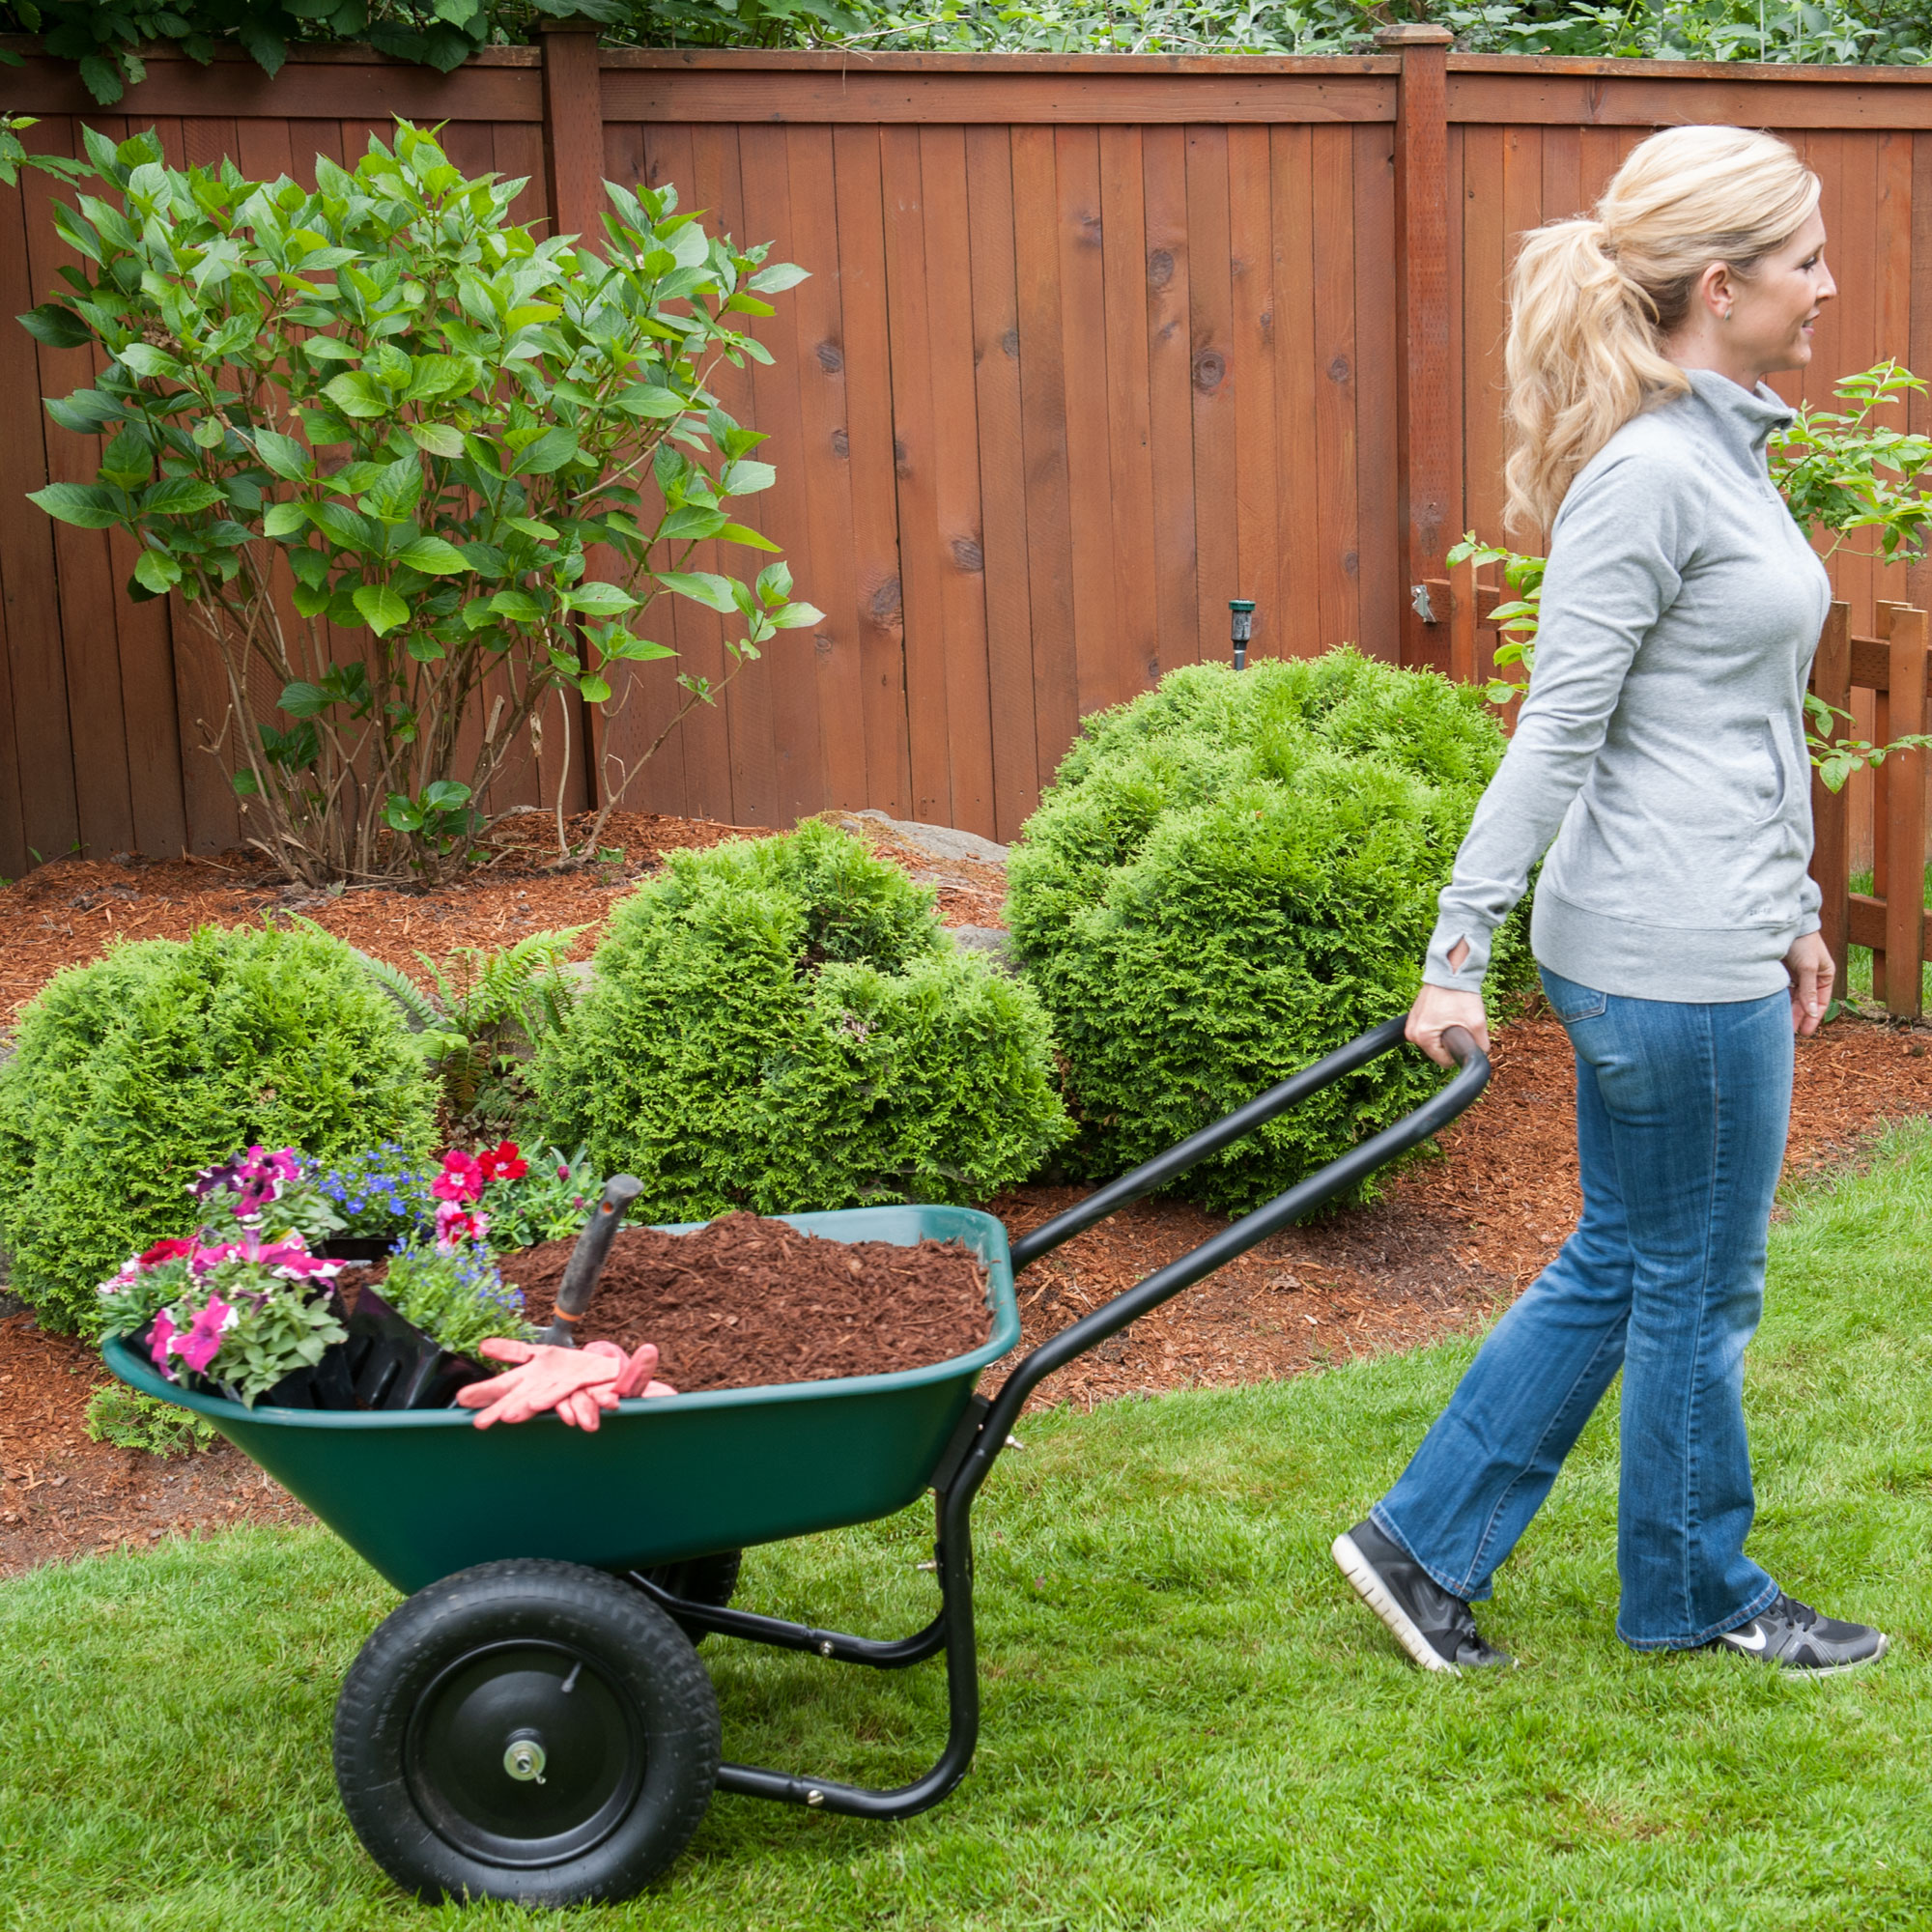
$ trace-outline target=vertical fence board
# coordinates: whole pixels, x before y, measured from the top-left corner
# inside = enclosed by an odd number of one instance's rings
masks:
[[[1402,612],[1410,588],[1400,581],[1397,471],[1385,455],[1401,447],[1396,417],[1397,304],[1385,298],[1387,265],[1396,261],[1393,185],[1393,130],[1384,125],[1371,124],[1353,128],[1356,313],[1357,448],[1375,457],[1357,464],[1357,580],[1360,607],[1358,642],[1365,651],[1398,661]]]
[[[831,129],[799,126],[784,132],[790,203],[784,256],[813,270],[780,304],[779,366],[795,370],[801,403],[801,476],[806,502],[803,553],[794,570],[795,593],[826,613],[810,638],[816,673],[809,699],[815,705],[824,765],[824,803],[857,810],[871,804],[867,789],[864,675],[857,616],[859,598],[847,422],[850,382],[840,296],[834,152]]]
[[[859,611],[868,786],[872,803],[899,815],[910,812],[913,798],[906,693],[902,573],[890,378],[892,369],[885,260],[883,157],[879,128],[839,127],[833,133],[838,227],[838,270],[848,365],[866,376],[848,384],[847,431],[861,603]]]
[[[1111,703],[1141,683],[1131,670],[1124,681],[1119,662],[1124,643],[1117,620],[1106,329],[1105,266],[1097,130],[1084,126],[1054,129],[1057,234],[1066,433],[1068,528],[1071,547],[1074,665],[1078,706],[1081,716]]]
[[[1276,418],[1277,395],[1273,214],[1267,128],[1242,126],[1228,132],[1233,324],[1232,396],[1235,449],[1236,569],[1229,593],[1257,601],[1253,655],[1287,655],[1276,532],[1279,488],[1276,469],[1281,443]]]
[[[1318,417],[1325,378],[1319,361],[1315,296],[1314,186],[1310,129],[1304,127],[1279,127],[1268,129],[1274,273],[1273,325],[1278,347],[1275,369],[1280,484],[1274,517],[1279,609],[1273,634],[1281,650],[1298,656],[1314,655],[1331,641],[1321,602],[1322,537],[1321,513],[1321,478]]]
[[[1154,492],[1155,556],[1160,659],[1163,669],[1198,660],[1197,569],[1189,285],[1191,270],[1185,191],[1185,133],[1176,127],[1150,127],[1142,136],[1150,428]]]
[[[1315,482],[1319,502],[1320,604],[1322,647],[1361,639],[1361,604],[1358,593],[1357,519],[1357,358],[1353,231],[1355,153],[1350,129],[1320,128],[1311,130],[1311,156],[1314,185],[1313,273],[1317,361],[1317,465]]]
[[[963,128],[923,128],[919,135],[921,176],[928,230],[924,256],[929,356],[932,371],[935,558],[944,630],[939,646],[946,691],[948,777],[952,825],[990,837],[995,824],[985,604],[972,316],[972,262]]]
[[[1196,612],[1194,659],[1220,658],[1226,648],[1227,600],[1238,593],[1235,426],[1238,379],[1234,369],[1228,129],[1214,127],[1190,127],[1186,132],[1186,212],[1189,251],[1190,380],[1192,394],[1196,546]]]
[[[1104,276],[1104,307],[1112,551],[1120,644],[1116,668],[1123,683],[1113,695],[1116,700],[1156,680],[1169,661],[1161,633],[1156,547],[1157,524],[1151,413],[1144,156],[1139,129],[1108,126],[1098,130]]]
[[[1077,727],[1079,706],[1072,574],[1070,481],[1068,470],[1063,304],[1060,278],[1057,167],[1052,128],[1014,128],[1011,148],[1030,601],[1033,615],[1036,692],[1036,756],[1042,780],[1052,775]]]
[[[971,251],[976,410],[979,428],[979,463],[996,838],[1010,841],[1033,808],[1041,781],[1036,718],[1033,618],[1030,592],[1013,193],[1010,137],[1005,127],[971,127],[964,130]]]

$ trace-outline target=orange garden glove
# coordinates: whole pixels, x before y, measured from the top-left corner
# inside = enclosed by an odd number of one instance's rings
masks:
[[[516,1364],[509,1372],[457,1391],[458,1405],[477,1409],[476,1426],[484,1429],[499,1421],[520,1422],[553,1409],[568,1425],[595,1433],[602,1409],[614,1408],[622,1396],[636,1393],[669,1394],[675,1391],[649,1378],[659,1357],[655,1346],[646,1345],[629,1357],[613,1344],[599,1341],[580,1350],[492,1337],[481,1345],[478,1352],[489,1359]]]

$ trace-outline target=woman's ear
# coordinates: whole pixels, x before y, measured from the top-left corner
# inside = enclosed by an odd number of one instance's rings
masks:
[[[1695,300],[1712,319],[1721,323],[1729,320],[1736,296],[1736,289],[1728,263],[1713,262],[1703,270],[1698,279]]]

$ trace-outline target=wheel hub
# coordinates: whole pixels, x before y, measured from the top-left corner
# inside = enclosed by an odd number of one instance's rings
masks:
[[[479,1648],[457,1660],[435,1680],[416,1706],[406,1749],[407,1778],[421,1812],[439,1835],[460,1852],[491,1863],[513,1866],[547,1866],[588,1850],[615,1830],[635,1802],[643,1778],[644,1753],[634,1717],[590,1661],[561,1644],[518,1640]]]

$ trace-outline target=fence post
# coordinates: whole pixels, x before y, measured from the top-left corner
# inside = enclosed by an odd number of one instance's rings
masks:
[[[1811,873],[1821,892],[1821,932],[1838,975],[1838,994],[1841,999],[1848,990],[1850,930],[1850,822],[1848,787],[1829,791],[1814,769],[1810,780],[1814,846]],[[1851,666],[1848,603],[1833,599],[1821,636],[1813,665],[1811,687],[1816,696],[1839,713],[1850,710]],[[1847,722],[1841,717],[1833,719],[1829,734],[1833,740],[1843,735]]]
[[[1415,606],[1414,585],[1446,576],[1445,552],[1451,516],[1459,501],[1450,343],[1446,59],[1452,37],[1446,27],[1406,23],[1380,30],[1377,43],[1402,58],[1394,152],[1397,319],[1397,436],[1401,631],[1400,663],[1449,670],[1449,640],[1442,625],[1426,626]]]
[[[596,27],[576,20],[543,24],[543,133],[553,234],[582,234],[594,243],[601,239],[600,213],[605,204],[602,185],[605,169],[600,54]]]
[[[1893,753],[1887,760],[1889,875],[1886,896],[1886,966],[1883,999],[1893,1016],[1918,1017],[1922,1009],[1922,985],[1926,825],[1926,753],[1917,749]],[[1895,605],[1891,611],[1889,730],[1900,736],[1924,732],[1927,688],[1928,624],[1925,611]]]

